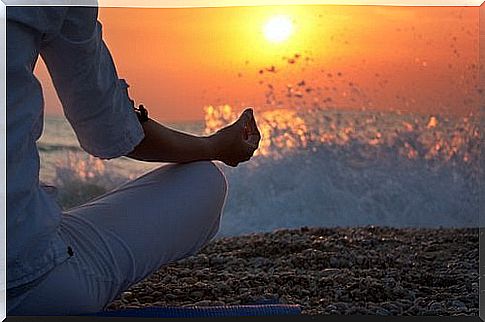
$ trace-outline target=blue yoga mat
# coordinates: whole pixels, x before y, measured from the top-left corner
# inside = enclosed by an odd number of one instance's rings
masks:
[[[238,305],[234,306],[190,307],[148,307],[136,309],[128,309],[112,311],[105,311],[94,314],[88,314],[91,316],[114,317],[136,317],[159,318],[180,318],[203,317],[228,317],[251,316],[264,316],[287,315],[299,315],[301,311],[300,305],[270,304],[268,305]]]

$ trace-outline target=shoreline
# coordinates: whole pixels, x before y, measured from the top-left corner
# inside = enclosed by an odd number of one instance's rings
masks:
[[[394,228],[368,226],[352,228],[318,228],[283,229],[268,233],[262,233],[233,237],[225,237],[214,240],[196,255],[165,266],[146,279],[124,292],[108,306],[107,310],[152,306],[201,306],[273,303],[298,304],[302,306],[302,314],[347,314],[398,315],[469,315],[478,316],[479,286],[479,228],[441,229]]]

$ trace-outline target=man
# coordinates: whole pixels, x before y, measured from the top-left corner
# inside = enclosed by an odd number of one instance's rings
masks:
[[[102,26],[97,20],[97,7],[7,7],[7,315],[60,315],[90,313],[101,310],[121,292],[164,265],[195,253],[216,234],[227,192],[226,180],[220,169],[210,161],[219,160],[232,167],[250,159],[259,144],[260,135],[251,109],[247,109],[235,123],[207,137],[194,136],[167,128],[148,117],[143,109],[135,110],[127,91],[127,82],[118,78],[112,58],[102,39]],[[42,133],[44,108],[40,83],[32,73],[39,54],[46,63],[67,118],[74,130],[82,148],[89,153],[104,160],[124,156],[145,161],[175,163],[160,167],[88,203],[63,213],[53,198],[39,182],[39,156],[36,143]]]

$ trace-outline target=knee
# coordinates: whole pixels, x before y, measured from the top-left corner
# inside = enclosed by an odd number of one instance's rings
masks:
[[[213,185],[219,192],[225,200],[226,194],[227,196],[228,184],[225,175],[222,170],[219,166],[212,162],[207,162],[208,170],[210,173],[211,178],[212,176],[212,180],[214,180]]]
[[[227,194],[228,187],[227,180],[222,170],[214,162],[208,161],[202,161],[198,162],[194,162],[193,166],[197,168],[198,176],[204,186],[212,192],[215,194],[213,195],[220,197],[221,199],[225,199]]]
[[[207,244],[218,232],[221,218],[227,194],[228,187],[227,180],[222,170],[215,163],[207,161],[203,162],[199,162],[195,166],[199,167],[198,173],[203,189],[207,189],[205,196],[209,195],[211,200],[210,211],[206,212],[207,216],[204,221],[205,225],[201,225],[206,227],[208,235],[206,241]]]
[[[198,181],[207,187],[214,188],[225,194],[227,193],[227,180],[222,170],[213,161],[198,161],[194,162],[179,164],[174,163],[161,166],[144,175],[145,177],[149,177],[152,182],[167,182],[167,180],[178,180],[182,182],[186,180],[191,182]]]
[[[227,196],[228,184],[226,178],[222,170],[214,162],[208,161],[199,161],[182,164],[170,164],[162,166],[145,175],[149,181],[155,184],[162,183],[162,188],[168,183],[178,185],[181,187],[191,187],[191,191],[203,191],[206,196],[208,195],[225,200],[226,194]],[[138,180],[142,178],[141,176]]]

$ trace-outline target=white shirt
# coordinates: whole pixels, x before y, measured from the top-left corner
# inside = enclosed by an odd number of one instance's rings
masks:
[[[144,137],[144,132],[132,108],[125,81],[118,78],[111,56],[102,38],[102,26],[97,20],[97,7],[7,7],[7,289],[21,289],[49,271],[69,257],[66,243],[59,237],[58,230],[61,217],[61,209],[39,182],[39,155],[36,144],[43,130],[44,105],[41,85],[32,73],[39,54],[45,61],[64,109],[64,113],[74,130],[82,148],[90,154],[105,159],[119,157],[132,151]]]

